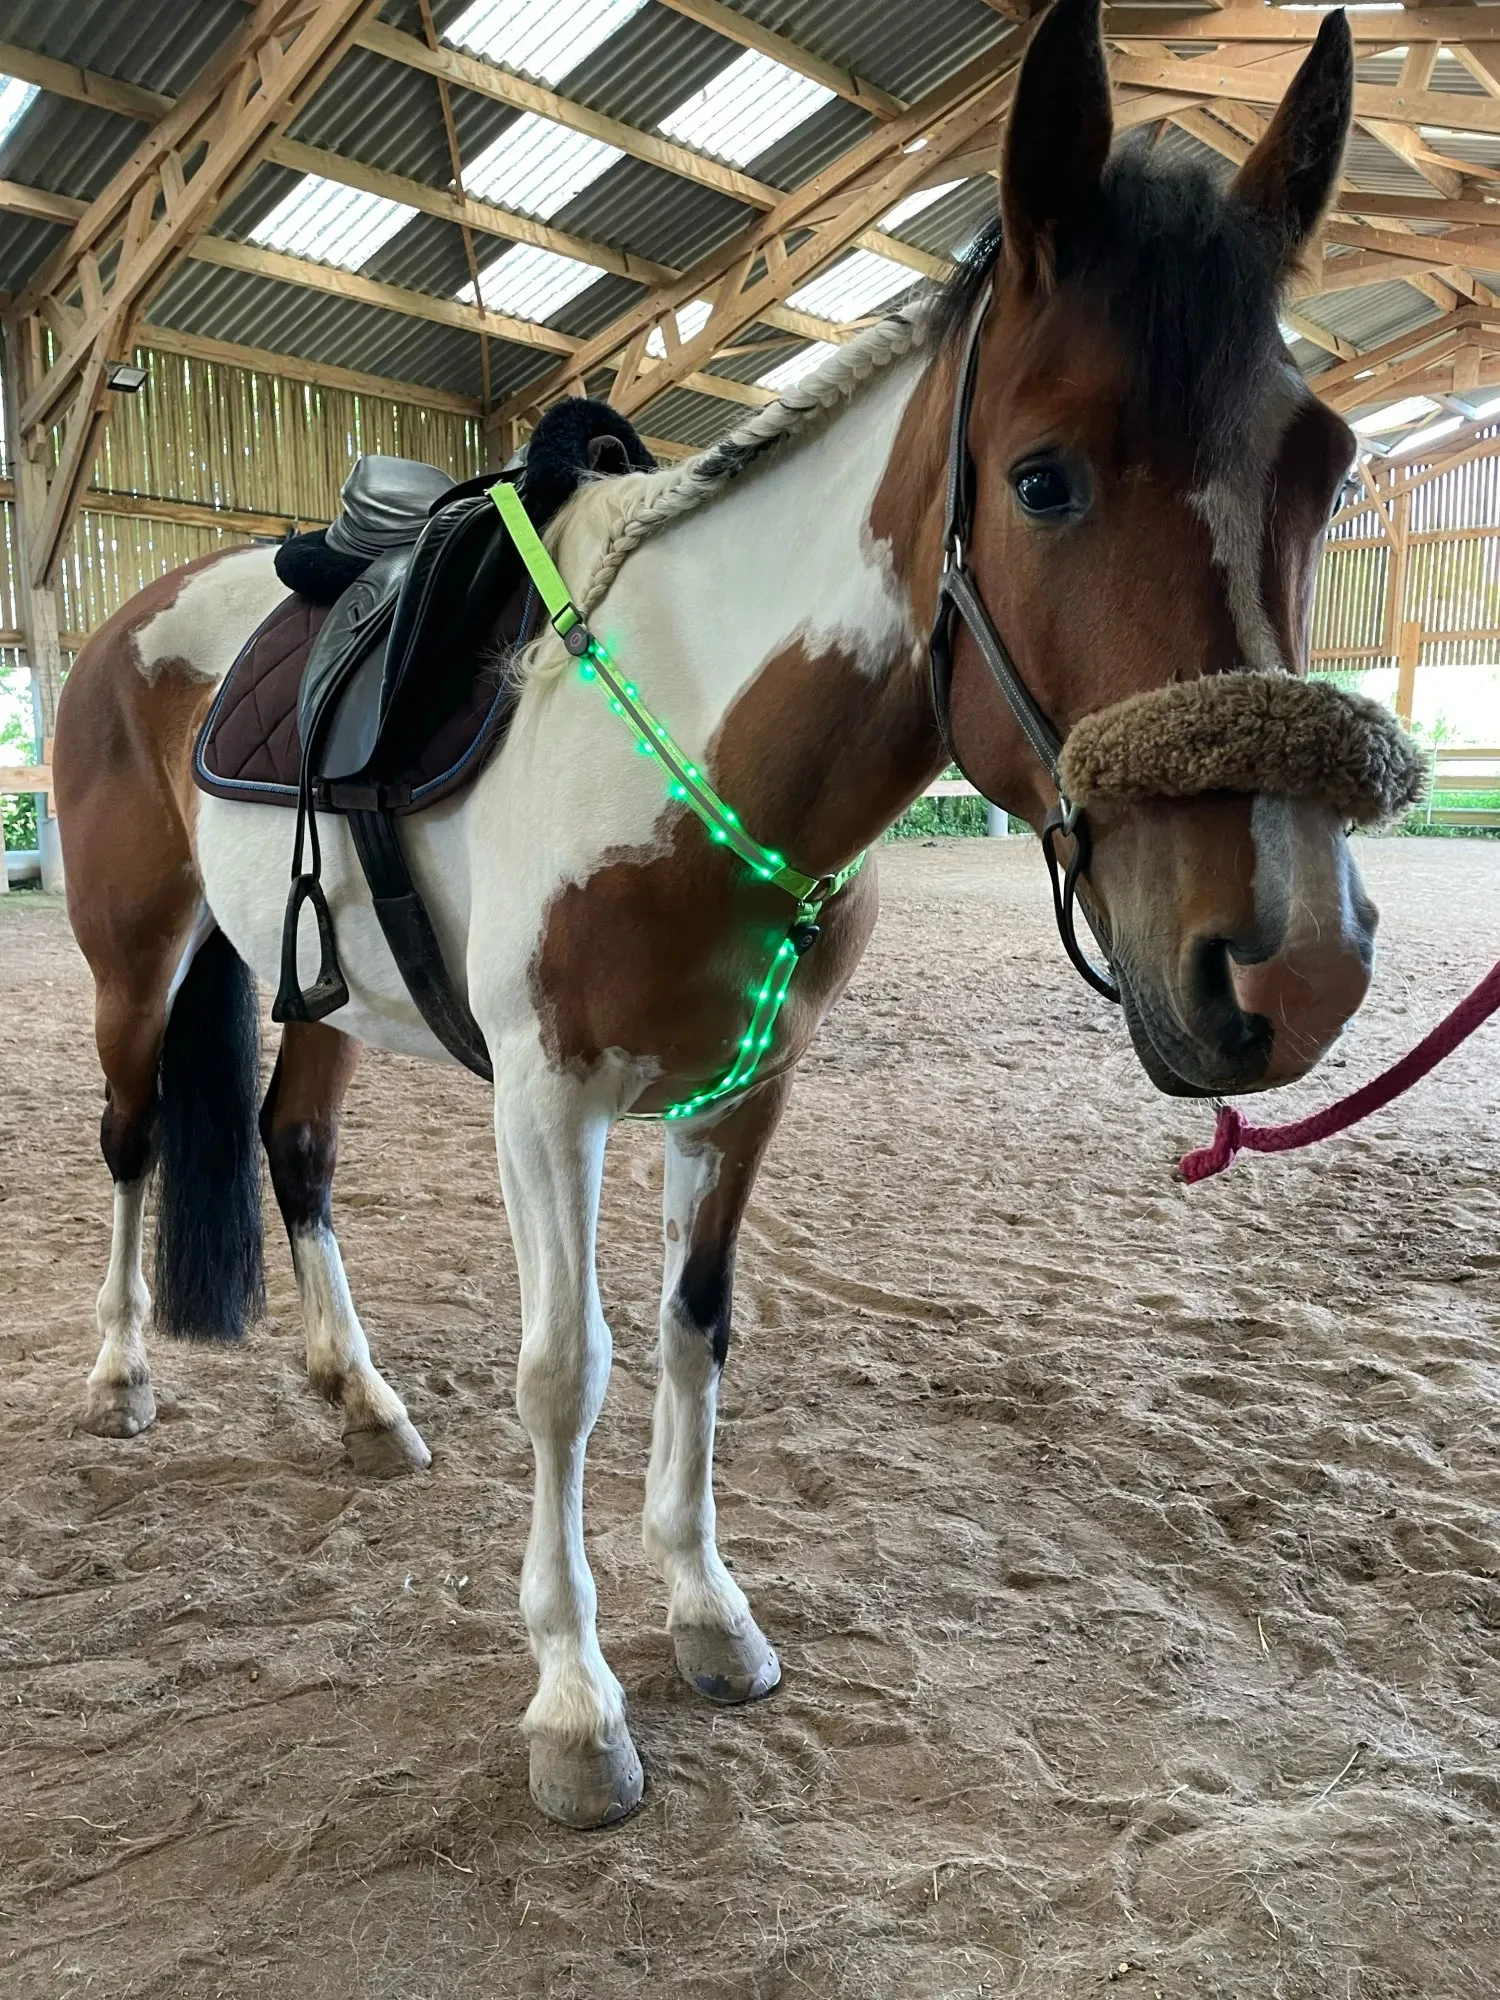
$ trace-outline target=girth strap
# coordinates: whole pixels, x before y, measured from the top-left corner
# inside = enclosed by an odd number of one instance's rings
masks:
[[[484,1037],[464,998],[449,975],[431,921],[407,867],[394,820],[378,811],[357,811],[348,815],[352,837],[371,893],[375,914],[411,997],[427,1026],[448,1053],[483,1080],[493,1082],[493,1071]]]

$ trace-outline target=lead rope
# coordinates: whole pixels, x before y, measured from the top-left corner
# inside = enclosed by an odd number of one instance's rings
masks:
[[[597,684],[608,697],[610,708],[635,732],[637,753],[660,763],[667,773],[669,796],[686,804],[704,823],[713,842],[733,850],[762,881],[773,883],[794,899],[796,912],[761,981],[751,992],[752,1013],[730,1067],[716,1083],[658,1113],[627,1113],[626,1117],[678,1120],[748,1088],[773,1042],[775,1026],[799,960],[819,938],[822,906],[845,887],[865,862],[863,852],[837,873],[814,878],[792,867],[780,853],[757,842],[645,704],[636,685],[624,677],[574,605],[565,584],[513,485],[502,482],[490,489],[490,496],[569,655],[578,660],[581,679]]]
[[[1498,962],[1478,986],[1414,1048],[1380,1075],[1346,1097],[1301,1120],[1273,1126],[1251,1126],[1233,1106],[1221,1102],[1212,1143],[1183,1156],[1179,1170],[1185,1182],[1196,1183],[1227,1169],[1241,1149],[1272,1154],[1299,1149],[1345,1130],[1392,1102],[1424,1077],[1500,1009],[1500,966]]]

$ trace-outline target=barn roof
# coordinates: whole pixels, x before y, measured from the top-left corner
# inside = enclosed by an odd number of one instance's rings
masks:
[[[261,147],[145,303],[138,338],[287,356],[506,414],[576,378],[608,390],[628,357],[644,429],[683,446],[707,443],[799,365],[946,264],[990,212],[998,109],[923,171],[920,113],[971,78],[1000,77],[1025,45],[1027,0],[490,0],[392,0],[359,16],[351,41],[276,138]],[[1500,370],[1492,357],[1500,241],[1500,6],[1351,17],[1360,37],[1358,127],[1318,273],[1287,314],[1294,355],[1357,420],[1409,401],[1417,416],[1369,435],[1382,451],[1451,414],[1468,424]],[[0,198],[0,290],[19,300],[47,276],[85,207],[109,188],[163,116],[253,22],[242,0],[0,0]],[[1111,6],[1107,23],[1122,117],[1160,125],[1160,142],[1228,169],[1256,137],[1316,19],[1238,3],[1222,11]],[[675,351],[700,335],[709,304],[692,297],[650,314],[676,279],[850,161],[828,204],[850,216],[843,237],[810,202],[736,279],[771,301],[687,366]],[[866,220],[850,204],[906,158],[902,198]],[[818,264],[778,291],[776,271],[822,229]]]

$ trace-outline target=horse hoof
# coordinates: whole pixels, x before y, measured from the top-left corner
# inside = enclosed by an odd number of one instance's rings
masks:
[[[84,1411],[80,1420],[83,1429],[97,1436],[123,1438],[133,1437],[151,1426],[156,1420],[157,1410],[151,1383],[147,1380],[135,1383],[89,1382]]]
[[[618,1823],[632,1813],[641,1802],[644,1786],[642,1766],[628,1732],[623,1732],[602,1747],[568,1744],[538,1733],[530,1739],[530,1793],[541,1813],[562,1825],[579,1830],[602,1828]]]
[[[415,1427],[404,1417],[391,1426],[347,1431],[343,1437],[344,1450],[355,1470],[363,1476],[380,1479],[393,1478],[428,1469],[431,1463],[431,1454]]]
[[[740,1704],[766,1697],[780,1682],[781,1672],[777,1654],[753,1621],[746,1633],[735,1634],[714,1628],[683,1628],[672,1633],[678,1668],[684,1679],[700,1693],[722,1704]]]

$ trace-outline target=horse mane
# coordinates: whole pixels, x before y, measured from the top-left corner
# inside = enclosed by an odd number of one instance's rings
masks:
[[[804,435],[826,416],[849,403],[872,377],[925,342],[931,316],[930,294],[862,330],[815,369],[782,390],[778,398],[699,454],[661,471],[586,481],[543,536],[564,577],[585,579],[574,591],[575,604],[586,619],[597,607],[629,555],[647,538],[710,501],[772,450]],[[549,628],[514,666],[523,677],[557,672],[569,659]]]

